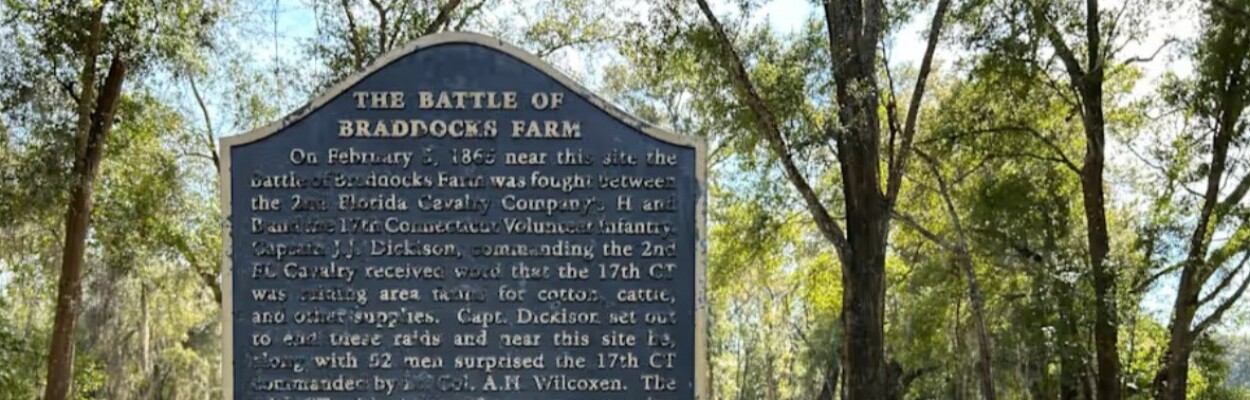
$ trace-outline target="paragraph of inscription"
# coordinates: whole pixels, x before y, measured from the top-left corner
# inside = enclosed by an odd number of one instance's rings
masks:
[[[589,110],[586,100],[561,92],[432,91],[345,92],[339,101],[352,107],[334,118],[307,118],[284,134],[235,150],[232,187],[234,382],[237,399],[693,399],[695,357],[695,211],[694,150],[651,138],[605,115],[569,118],[572,101]]]

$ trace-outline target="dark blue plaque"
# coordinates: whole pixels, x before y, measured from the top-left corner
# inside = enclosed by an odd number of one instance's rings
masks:
[[[703,250],[705,145],[701,139],[666,133],[621,113],[529,54],[494,39],[472,34],[452,33],[425,37],[391,54],[291,116],[258,131],[223,139],[222,202],[227,216],[224,269],[224,369],[227,399],[690,399],[707,398]]]

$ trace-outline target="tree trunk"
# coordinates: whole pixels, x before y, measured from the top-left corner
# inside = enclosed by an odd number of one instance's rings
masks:
[[[1081,398],[1080,391],[1083,371],[1084,369],[1082,359],[1084,353],[1077,343],[1083,343],[1075,317],[1071,315],[1064,315],[1065,311],[1075,310],[1072,297],[1074,297],[1073,290],[1063,282],[1054,282],[1054,284],[1059,285],[1061,292],[1057,293],[1059,317],[1056,342],[1059,352],[1060,369],[1059,374],[1059,400],[1073,400]]]
[[[1155,383],[1157,398],[1161,400],[1184,400],[1187,392],[1189,361],[1193,343],[1193,337],[1187,329],[1182,330],[1172,329],[1169,344],[1169,349],[1165,354],[1165,365]],[[1178,313],[1177,321],[1181,320]],[[1192,322],[1192,312],[1189,317]]]
[[[839,389],[838,381],[841,375],[841,371],[840,366],[836,358],[831,357],[830,361],[825,374],[821,388],[816,398],[818,400],[834,400],[840,398],[838,395]]]
[[[969,290],[969,297],[978,343],[978,359],[976,367],[982,400],[995,400],[996,396],[993,380],[992,365],[992,345],[986,324],[984,299],[981,293],[970,248],[969,241],[948,183],[941,173],[940,161],[918,148],[914,152],[928,164],[938,186],[938,193],[942,199],[948,219],[954,231],[955,243],[944,245],[953,250],[957,265],[964,274]]]
[[[849,393],[846,387],[846,369],[840,369],[840,374],[838,378],[840,383],[838,386],[839,392],[839,400],[848,400]]]
[[[1170,338],[1163,359],[1163,367],[1156,377],[1154,384],[1155,396],[1161,400],[1184,400],[1187,392],[1188,382],[1189,359],[1195,338],[1195,332],[1191,329],[1198,309],[1200,286],[1195,283],[1199,280],[1195,275],[1199,273],[1198,269],[1202,260],[1193,258],[1197,247],[1192,242],[1190,258],[1182,271],[1173,308],[1173,318],[1169,328]],[[1204,236],[1204,222],[1196,230],[1196,238]]]
[[[56,312],[48,361],[48,371],[44,400],[64,400],[69,398],[73,374],[74,331],[81,293],[81,272],[83,267],[87,233],[93,204],[94,185],[106,140],[110,130],[126,72],[125,63],[118,58],[113,58],[105,82],[90,116],[90,126],[86,131],[80,132],[82,145],[74,162],[71,176],[74,181],[65,220],[65,240],[58,289]]]
[[[842,397],[838,395],[840,389],[839,382],[842,372],[840,361],[842,356],[834,354],[828,357],[827,363],[821,388],[815,400],[834,400]]]
[[[1104,62],[1102,53],[1099,4],[1097,0],[1087,0],[1085,29],[1087,38],[1088,68],[1080,83],[1084,108],[1083,125],[1086,138],[1086,151],[1081,172],[1081,180],[1090,264],[1092,271],[1096,307],[1094,333],[1097,366],[1096,391],[1099,400],[1120,400],[1120,365],[1118,355],[1118,308],[1116,304],[1116,273],[1107,269],[1106,262],[1110,247],[1105,214],[1105,200],[1103,176],[1105,155],[1105,121],[1103,109]]]
[[[141,342],[141,370],[146,375],[150,373],[152,365],[151,332],[151,326],[148,293],[149,290],[146,284],[141,284],[140,290],[141,316],[141,324],[140,328]]]
[[[1104,160],[1104,121],[1100,104],[1090,108],[1085,125],[1087,148],[1081,179],[1085,215],[1087,222],[1087,237],[1095,298],[1095,321],[1094,334],[1098,374],[1097,391],[1099,399],[1119,400],[1118,317],[1118,308],[1116,304],[1116,273],[1107,268],[1106,261],[1109,251],[1109,241],[1105,211],[1103,180]],[[1089,94],[1085,97],[1087,102],[1101,102],[1101,82],[1086,89]]]
[[[887,384],[885,400],[901,400],[906,392],[906,384],[904,381],[904,371],[902,366],[896,361],[887,362],[886,373]]]
[[[953,357],[951,363],[948,367],[949,380],[951,387],[950,399],[954,400],[961,400],[964,398],[963,391],[963,377],[960,357]],[[962,341],[962,312],[963,298],[957,298],[953,318],[953,332],[951,335],[951,342],[952,354],[962,354],[964,351]]]
[[[844,367],[847,374],[846,388],[851,400],[885,399],[887,382],[884,348],[885,253],[889,211],[880,184],[880,123],[878,114],[879,100],[876,90],[876,60],[877,44],[880,33],[880,1],[866,1],[862,5],[857,2],[826,2],[826,14],[834,65],[835,87],[840,127],[829,127],[830,136],[836,138],[842,181],[847,231],[847,250],[843,262],[843,314],[845,318]]]
[[[992,365],[992,343],[986,325],[984,300],[980,290],[971,257],[965,249],[959,257],[961,265],[969,286],[969,295],[971,302],[976,332],[978,339],[979,357],[977,368],[979,376],[980,389],[984,400],[995,400],[996,396],[993,380]]]
[[[879,191],[877,146],[879,137],[875,123],[875,106],[866,113],[851,118],[872,119],[872,125],[862,124],[847,134],[838,151],[850,162],[843,162],[844,191],[847,201],[846,209],[848,230],[849,256],[843,269],[843,312],[845,319],[844,364],[847,372],[847,388],[852,400],[882,399],[886,384],[884,346],[885,252],[886,228],[883,198]]]

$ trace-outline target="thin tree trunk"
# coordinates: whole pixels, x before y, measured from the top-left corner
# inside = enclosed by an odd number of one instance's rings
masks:
[[[916,149],[915,153],[928,164],[929,168],[938,184],[938,193],[942,199],[948,219],[954,231],[955,243],[945,245],[953,250],[956,261],[964,276],[969,288],[969,297],[978,343],[978,360],[976,365],[982,400],[995,400],[996,396],[992,370],[992,343],[986,326],[985,305],[977,277],[967,235],[965,231],[947,180],[942,174],[939,161],[920,149]]]
[[[984,299],[981,293],[972,261],[971,256],[965,253],[959,257],[969,288],[969,295],[971,302],[976,331],[978,337],[979,359],[977,367],[982,398],[986,400],[995,400],[996,396],[992,368],[992,343],[985,323],[985,306]]]
[[[1080,394],[1082,370],[1081,350],[1076,343],[1081,343],[1077,321],[1070,315],[1064,317],[1063,313],[1074,309],[1071,292],[1064,282],[1053,282],[1060,288],[1061,292],[1057,293],[1059,317],[1056,342],[1058,347],[1060,362],[1059,389],[1059,400],[1074,400],[1080,398]]]
[[[150,373],[152,364],[151,339],[151,329],[148,288],[146,284],[141,284],[140,290],[141,314],[141,351],[142,371],[145,375]]]
[[[961,298],[956,300],[954,319],[954,332],[952,336],[954,349],[953,354],[963,354],[962,329],[962,313],[963,299]],[[956,367],[952,368],[954,391],[953,400],[961,400],[965,398],[964,379],[963,369],[959,357],[955,359]]]
[[[745,382],[747,378],[748,370],[750,363],[750,346],[746,343],[740,343],[741,348],[739,358],[740,367],[738,373],[738,383],[739,387],[737,399],[744,400],[746,397],[746,390],[748,386]]]
[[[94,185],[106,140],[112,127],[113,118],[120,95],[126,69],[125,63],[118,58],[113,58],[105,82],[90,118],[90,129],[80,133],[86,137],[79,142],[84,144],[75,160],[72,172],[73,186],[65,221],[66,230],[61,272],[59,280],[56,312],[48,361],[48,374],[44,400],[64,400],[69,398],[73,374],[74,333],[81,292],[81,272],[83,267],[87,233],[93,204]],[[89,86],[95,83],[86,82]]]
[[[847,379],[846,376],[846,369],[842,368],[844,369],[840,369],[839,382],[840,400],[849,400],[849,393],[846,386]]]
[[[775,362],[775,357],[772,353],[772,349],[766,345],[765,356],[765,383],[766,385],[765,400],[777,400],[776,391],[777,393],[777,382],[776,378],[777,372]]]
[[[829,356],[826,367],[824,381],[816,398],[818,400],[832,400],[845,398],[845,396],[840,394],[842,387],[840,384],[842,378],[843,372],[841,365],[842,354],[834,354]],[[838,322],[838,326],[844,326],[843,319],[839,314]]]
[[[838,357],[830,357],[825,372],[821,388],[816,398],[818,400],[834,400],[841,397],[837,395],[839,387],[838,383],[841,373],[840,363],[838,361]]]

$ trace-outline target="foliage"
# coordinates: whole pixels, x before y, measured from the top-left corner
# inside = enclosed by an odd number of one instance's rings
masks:
[[[615,2],[598,0],[310,1],[316,32],[269,59],[258,58],[247,43],[272,35],[267,2],[189,1],[116,3],[108,49],[136,57],[138,68],[127,85],[100,175],[88,249],[73,382],[77,399],[219,399],[218,250],[215,139],[263,125],[379,56],[428,32],[467,29],[498,35],[555,62],[638,116],[711,142],[709,228],[709,347],[714,399],[820,400],[842,369],[844,284],[838,252],[822,234],[750,108],[736,93],[714,32],[692,1]],[[896,211],[916,224],[891,223],[886,264],[885,343],[903,399],[962,399],[980,396],[976,320],[960,254],[941,242],[966,237],[968,261],[983,296],[996,394],[1005,399],[1092,399],[1096,303],[1079,169],[1086,146],[1080,99],[1031,7],[1038,4],[1066,42],[1082,42],[1082,2],[1003,0],[956,1],[927,93],[920,101],[915,147],[936,161],[909,163]],[[1102,86],[1108,135],[1107,210],[1110,264],[1118,277],[1119,356],[1125,399],[1149,399],[1173,337],[1171,308],[1212,165],[1214,126],[1232,128],[1222,198],[1230,200],[1247,175],[1246,84],[1229,80],[1248,67],[1241,0],[1202,10],[1200,35],[1168,48],[1153,61],[1121,62],[1129,58],[1112,52],[1149,37],[1154,19],[1177,10],[1175,3],[1131,0],[1104,7],[1109,66]],[[86,2],[0,0],[0,138],[0,343],[0,399],[35,399],[41,394],[52,323],[76,117],[74,93],[81,62],[80,30]],[[837,150],[824,128],[838,122],[826,22],[818,6],[790,32],[760,21],[769,1],[728,1],[712,3],[745,67],[818,199],[835,211],[845,204]],[[1197,399],[1250,399],[1250,352],[1245,319],[1236,307],[1193,341],[1187,397]],[[905,105],[918,66],[899,62],[895,43],[920,40],[911,23],[929,21],[935,1],[886,1],[884,55],[876,67],[885,122],[891,101]],[[1248,202],[1224,201],[1212,226],[1206,294],[1232,276],[1216,303],[1225,301],[1247,273],[1235,265],[1246,254]],[[1144,64],[1193,61],[1192,75],[1177,67],[1164,81],[1147,80]]]

